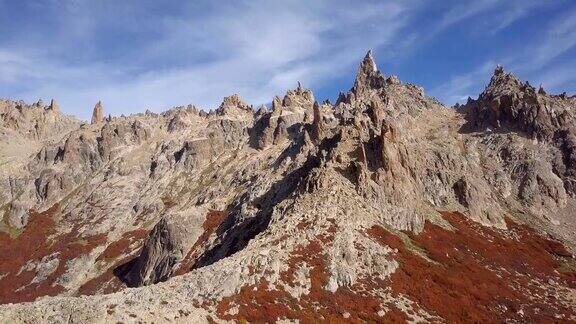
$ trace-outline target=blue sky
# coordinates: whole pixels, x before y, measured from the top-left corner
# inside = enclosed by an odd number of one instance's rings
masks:
[[[57,98],[63,111],[87,119],[96,101],[102,100],[106,111],[116,115],[152,110],[161,111],[177,105],[194,104],[205,109],[216,108],[224,96],[237,92],[248,102],[255,105],[269,102],[273,96],[296,86],[297,81],[314,90],[318,99],[335,98],[339,91],[350,89],[359,60],[371,48],[384,75],[397,74],[401,80],[423,86],[427,93],[448,104],[477,96],[488,81],[495,65],[499,64],[535,85],[542,83],[549,91],[574,93],[576,88],[576,0],[442,0],[364,1],[342,0],[227,1],[77,0],[0,0],[0,97],[29,100]]]

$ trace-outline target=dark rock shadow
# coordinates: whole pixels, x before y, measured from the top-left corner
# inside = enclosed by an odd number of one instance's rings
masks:
[[[113,273],[121,282],[132,288],[134,287],[138,287],[131,279],[129,275],[131,271],[134,267],[136,264],[138,260],[138,255],[130,260],[114,268]]]
[[[319,158],[315,156],[311,156],[303,166],[293,171],[280,180],[273,184],[269,190],[264,194],[256,199],[252,204],[263,207],[254,216],[243,220],[240,202],[245,202],[248,197],[246,196],[239,200],[236,206],[231,206],[231,211],[226,219],[218,228],[216,232],[221,238],[216,245],[202,254],[196,261],[192,267],[194,269],[210,265],[241,250],[247,245],[249,241],[268,227],[271,218],[273,207],[280,203],[291,195],[297,189],[301,179],[305,177],[309,172],[320,164]]]
[[[472,103],[456,108],[456,112],[462,115],[465,121],[458,131],[461,134],[470,134],[477,133],[479,137],[488,134],[507,134],[513,132],[523,137],[530,139],[530,135],[523,131],[515,124],[511,122],[507,122],[507,118],[499,121],[494,119],[494,116],[490,113],[489,109],[480,109],[477,103],[473,101]]]
[[[260,209],[253,217],[247,218],[242,214],[242,205],[248,202],[250,198],[247,193],[235,202],[235,204],[228,207],[230,211],[227,218],[218,228],[216,232],[220,238],[215,246],[206,251],[198,257],[191,269],[195,269],[210,265],[241,250],[246,247],[249,241],[268,228],[271,219],[273,208],[280,203],[294,194],[299,188],[304,180],[311,171],[321,165],[321,158],[315,155],[310,155],[306,161],[300,168],[296,169],[289,173],[280,180],[274,183],[267,192],[250,202],[254,206]],[[331,138],[324,139],[320,145],[320,151],[325,150],[330,151],[340,140],[339,134]]]
[[[254,149],[260,149],[260,141],[263,135],[265,129],[270,126],[270,118],[271,116],[269,112],[268,112],[257,120],[254,123],[253,127],[248,130],[249,138],[249,146]]]
[[[382,143],[380,136],[371,136],[368,142],[363,143],[366,157],[366,162],[368,170],[372,172],[376,172],[382,165],[381,159]]]

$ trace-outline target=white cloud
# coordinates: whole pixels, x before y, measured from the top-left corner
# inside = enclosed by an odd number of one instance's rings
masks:
[[[429,92],[447,104],[462,103],[469,96],[475,98],[482,90],[483,86],[488,82],[496,63],[503,65],[508,70],[519,75],[536,85],[542,83],[545,88],[553,92],[562,92],[568,90],[576,85],[576,60],[571,60],[550,64],[557,58],[576,46],[576,10],[567,13],[552,22],[544,29],[541,37],[537,37],[526,45],[526,49],[501,53],[498,59],[487,60],[482,66],[465,73],[454,76]]]
[[[64,9],[57,39],[67,38],[65,42],[53,45],[53,40],[46,40],[47,46],[22,42],[3,50],[4,58],[0,57],[0,71],[6,72],[0,82],[28,84],[15,95],[33,102],[38,97],[48,99],[54,96],[65,110],[87,119],[94,102],[103,100],[106,109],[116,114],[142,111],[146,107],[161,110],[180,104],[194,103],[206,108],[214,108],[224,96],[237,91],[250,102],[256,104],[268,102],[273,96],[295,86],[297,81],[312,87],[338,76],[340,71],[355,66],[367,49],[390,44],[406,24],[413,1],[405,2],[398,1],[357,3],[349,0],[307,2],[301,1],[271,2],[265,1],[248,1],[225,5],[213,4],[206,14],[193,12],[194,6],[185,7],[187,14],[183,16],[164,16],[150,22],[156,26],[154,40],[141,45],[134,56],[125,59],[126,65],[86,59],[98,56],[93,51],[107,49],[97,48],[98,44],[89,44],[86,54],[76,52],[84,49],[75,45],[75,41],[97,40],[97,23],[107,11],[91,2],[77,0],[60,2]],[[62,59],[64,55],[73,57],[74,65]],[[143,66],[149,66],[150,70],[137,72]],[[178,63],[173,65],[168,61],[177,57]],[[13,64],[14,56],[20,59],[19,64]],[[127,25],[142,23],[137,19]],[[92,10],[93,15],[84,15]]]
[[[55,97],[66,111],[88,119],[94,102],[102,99],[106,110],[115,114],[138,112],[148,108],[158,111],[177,105],[192,103],[205,108],[215,108],[223,96],[237,92],[252,104],[266,103],[275,95],[295,86],[298,80],[312,89],[327,84],[343,75],[350,75],[367,49],[375,49],[379,61],[391,60],[413,50],[424,41],[431,40],[435,33],[488,13],[494,33],[521,18],[542,3],[534,0],[517,1],[483,0],[467,3],[458,2],[433,24],[428,33],[415,30],[417,15],[430,4],[424,0],[392,1],[369,0],[360,2],[349,0],[325,0],[249,1],[179,2],[176,8],[169,10],[176,2],[160,3],[148,0],[105,1],[69,0],[28,1],[29,6],[41,6],[35,9],[44,22],[35,26],[22,26],[21,32],[0,43],[0,96],[33,101],[40,97],[46,100]],[[534,60],[523,62],[513,54],[500,56],[521,71],[521,64],[533,66],[539,57],[549,58],[567,52],[574,40],[574,17],[569,16],[547,33],[547,39],[527,54]],[[453,78],[432,90],[432,94],[451,103],[471,94],[485,81],[494,65],[491,61],[480,68]]]
[[[430,95],[434,96],[446,104],[451,105],[458,103],[464,103],[468,97],[476,98],[481,84],[486,82],[487,78],[493,70],[497,64],[494,60],[489,60],[483,64],[483,65],[476,69],[467,73],[453,76],[446,82],[431,90]]]
[[[535,48],[533,58],[531,64],[538,66],[544,65],[573,48],[576,44],[576,10],[574,10],[561,19],[559,22],[552,22],[546,34],[545,40]]]
[[[501,6],[502,2],[501,0],[480,0],[472,2],[459,2],[459,4],[453,7],[444,14],[438,26],[441,30],[470,18],[479,14],[493,9],[497,6]]]

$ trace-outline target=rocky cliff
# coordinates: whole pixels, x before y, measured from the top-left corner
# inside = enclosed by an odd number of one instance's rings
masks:
[[[235,94],[225,98],[219,108],[208,113],[193,106],[177,107],[161,114],[149,113],[103,119],[102,105],[97,105],[90,125],[62,115],[54,102],[49,106],[0,101],[1,160],[0,190],[0,303],[36,302],[0,306],[0,320],[12,322],[204,321],[243,320],[265,322],[299,319],[304,322],[427,321],[432,322],[575,321],[576,265],[573,256],[576,246],[575,190],[576,160],[575,96],[546,94],[497,67],[484,92],[463,106],[447,107],[426,95],[423,89],[380,72],[370,51],[362,61],[352,88],[339,96],[335,104],[316,102],[311,91],[300,86],[272,100],[271,108],[254,109]],[[29,144],[24,151],[14,149],[10,137]]]

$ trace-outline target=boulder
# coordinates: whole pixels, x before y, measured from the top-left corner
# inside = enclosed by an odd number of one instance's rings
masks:
[[[183,258],[184,253],[182,239],[180,232],[176,227],[163,218],[154,227],[145,242],[140,254],[133,263],[125,277],[126,282],[131,286],[138,287],[153,284],[167,280],[175,270],[179,263]]]

